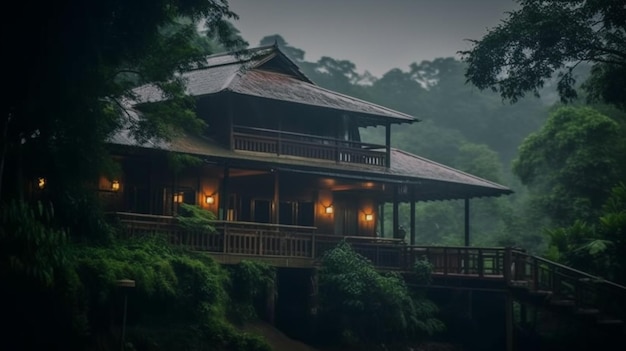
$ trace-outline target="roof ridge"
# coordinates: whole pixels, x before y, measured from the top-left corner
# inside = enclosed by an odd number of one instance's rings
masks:
[[[252,53],[259,51],[271,49],[276,50],[277,48],[272,45],[268,45],[252,48],[248,48],[231,51],[226,51],[219,53],[208,55],[204,57],[205,62],[197,65],[197,66],[185,71],[187,72],[206,69],[210,68],[230,65],[237,64],[242,64],[251,61],[256,58]],[[221,63],[211,64],[207,64],[207,60],[223,57],[227,57],[229,56],[233,57],[233,60]],[[247,57],[241,57],[248,54],[252,54]]]

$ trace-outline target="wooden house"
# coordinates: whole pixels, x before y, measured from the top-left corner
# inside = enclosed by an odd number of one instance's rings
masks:
[[[209,56],[205,65],[185,73],[188,94],[197,98],[197,113],[210,126],[203,136],[183,135],[166,143],[150,142],[140,144],[124,130],[110,139],[113,152],[119,157],[123,172],[119,179],[102,178],[99,183],[100,193],[109,211],[115,212],[131,231],[162,230],[173,234],[174,240],[195,249],[213,252],[224,261],[250,256],[271,257],[277,265],[294,264],[295,260],[305,265],[325,248],[345,237],[357,242],[383,242],[390,245],[415,244],[415,211],[411,211],[411,225],[405,238],[398,225],[398,204],[402,202],[413,204],[418,201],[464,199],[466,206],[466,239],[469,234],[468,212],[469,200],[476,197],[491,197],[512,193],[509,188],[391,147],[391,124],[412,124],[418,120],[407,114],[319,87],[307,78],[293,62],[274,45],[249,50],[238,54],[229,53]],[[183,232],[175,228],[172,217],[181,203],[195,204],[216,214],[219,235],[210,236]],[[142,105],[159,103],[164,99],[155,87],[146,86],[136,89],[141,101],[132,108],[140,113]],[[202,163],[175,173],[168,165],[168,155],[192,155]],[[362,142],[359,130],[367,127],[386,128],[385,145]],[[393,222],[385,224],[381,219],[383,204],[393,204]],[[393,238],[381,238],[380,232],[393,232]]]
[[[623,313],[616,313],[610,304],[597,305],[601,301],[622,301],[626,288],[512,248],[469,247],[469,206],[471,198],[500,196],[513,192],[506,187],[391,147],[391,125],[415,123],[417,118],[384,107],[322,88],[312,82],[275,46],[252,49],[237,55],[228,53],[208,57],[205,65],[185,73],[188,94],[197,98],[197,113],[210,127],[205,135],[181,135],[168,142],[137,142],[128,131],[122,130],[110,139],[111,150],[121,165],[122,175],[114,180],[102,176],[97,187],[103,203],[130,235],[165,234],[174,244],[209,254],[221,263],[237,263],[244,259],[260,260],[280,268],[284,274],[293,267],[315,268],[322,254],[342,240],[349,240],[354,250],[368,258],[377,268],[410,271],[416,259],[424,257],[432,264],[435,284],[480,291],[494,291],[503,302],[508,349],[513,349],[513,298],[544,308],[551,308],[549,301],[566,302],[577,311],[592,311],[598,325],[616,325],[623,332]],[[436,247],[415,243],[415,202],[433,200],[465,200],[465,247]],[[185,229],[178,224],[175,216],[182,203],[193,204],[216,214],[215,231]],[[158,104],[164,100],[157,89],[146,85],[137,90],[140,100],[128,113],[140,113],[144,104]],[[360,128],[383,127],[386,132],[385,145],[377,145],[361,141]],[[401,202],[411,204],[411,223],[406,238],[399,225],[398,207]],[[176,156],[184,160],[190,156],[197,162],[183,169],[171,166]],[[282,288],[298,285],[302,280],[286,274],[282,279]],[[382,209],[392,203],[393,220],[385,225]],[[293,324],[288,317],[282,326]],[[382,238],[381,232],[394,233]]]

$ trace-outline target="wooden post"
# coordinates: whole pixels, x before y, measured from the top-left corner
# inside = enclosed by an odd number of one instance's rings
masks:
[[[266,314],[267,322],[271,325],[275,325],[275,319],[276,289],[278,277],[278,273],[273,284],[269,285],[267,289],[266,304]]]
[[[279,174],[277,170],[274,170],[274,185],[273,210],[273,217],[275,225],[280,223],[279,205],[280,207],[279,190]]]
[[[506,351],[513,351],[514,347],[514,343],[513,342],[514,338],[513,317],[514,319],[513,312],[513,299],[510,292],[507,292],[505,299],[505,318],[506,340]]]
[[[394,190],[393,199],[393,229],[392,227],[393,233],[393,238],[396,238],[398,234],[399,225],[398,194],[398,186],[394,184],[393,192]]]
[[[234,112],[233,93],[228,93],[228,130],[229,136],[228,143],[230,150],[234,150],[235,148],[234,137]]]
[[[319,304],[318,298],[319,290],[318,269],[313,267],[310,279],[310,284],[309,307],[309,335],[310,339],[316,335],[316,331],[315,329],[317,324],[316,320],[318,312]]]
[[[385,203],[382,203],[378,206],[380,206],[379,216],[380,226],[380,235],[381,237],[385,237],[385,210],[384,212],[385,207]]]
[[[223,171],[223,177],[222,181],[221,192],[219,202],[218,219],[223,220],[227,220],[227,214],[229,203],[229,189],[228,191],[229,183],[229,168],[226,164]]]
[[[413,186],[411,190],[410,207],[410,245],[415,245],[416,234],[416,230],[415,225],[416,225],[415,210],[415,190]]]
[[[470,224],[469,211],[470,209],[469,198],[465,198],[464,201],[464,219],[465,239],[465,246],[470,246]]]
[[[503,263],[503,273],[505,281],[507,285],[510,284],[511,280],[511,266],[512,262],[511,249],[512,248],[508,247],[506,248],[505,249],[505,253]]]
[[[391,138],[391,124],[387,122],[386,127],[386,138],[385,136],[386,141],[385,146],[386,144],[386,167],[390,169],[391,163],[391,152],[390,148]]]

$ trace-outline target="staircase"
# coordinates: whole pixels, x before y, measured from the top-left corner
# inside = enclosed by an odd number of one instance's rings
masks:
[[[511,270],[505,269],[505,280],[516,299],[528,303],[557,312],[562,315],[586,321],[604,330],[626,336],[626,287],[537,256],[530,255],[524,252],[508,249],[504,262],[510,262]]]

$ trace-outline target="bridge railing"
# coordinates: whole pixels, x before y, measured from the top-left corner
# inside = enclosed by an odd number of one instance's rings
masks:
[[[432,266],[434,274],[451,275],[470,275],[480,277],[503,277],[505,269],[505,248],[493,247],[463,247],[449,246],[445,247],[431,246],[408,246],[406,252],[406,268],[409,269],[419,260],[427,260]]]
[[[520,283],[534,291],[543,290],[561,298],[573,301],[579,309],[593,309],[626,319],[626,287],[605,280],[546,259],[531,255],[517,249],[497,247],[459,247],[415,246],[407,245],[400,240],[370,237],[330,235],[316,233],[316,227],[310,227],[227,221],[214,221],[215,231],[191,231],[182,229],[171,216],[160,216],[131,213],[116,213],[128,236],[164,234],[170,243],[192,250],[238,255],[284,257],[310,259],[312,265],[327,251],[335,247],[342,240],[347,241],[356,252],[369,259],[375,267],[385,269],[410,270],[418,260],[427,260],[432,266],[434,275],[460,275],[479,278],[500,279],[510,285]]]
[[[550,292],[559,299],[574,301],[576,307],[582,309],[596,309],[603,314],[618,317],[626,321],[626,287],[606,280],[600,277],[592,275],[558,263],[517,250],[511,250],[512,279],[516,280],[527,281],[531,284],[530,288],[535,291],[541,290]]]

